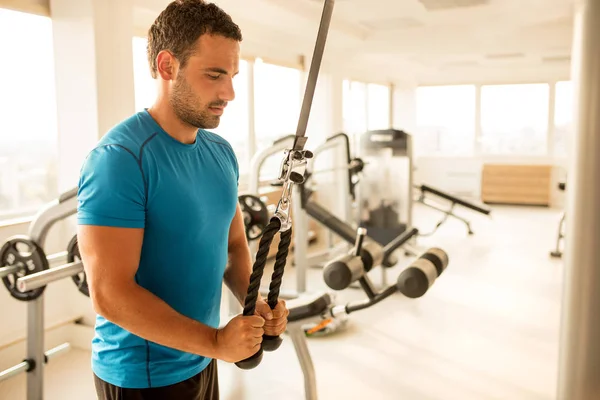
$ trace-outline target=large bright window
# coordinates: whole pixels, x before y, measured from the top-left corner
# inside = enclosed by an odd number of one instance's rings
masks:
[[[391,87],[377,84],[367,84],[367,124],[368,130],[386,129],[390,128],[390,88]]]
[[[554,122],[555,126],[554,137],[554,155],[561,157],[567,156],[570,148],[573,134],[574,104],[574,97],[572,81],[561,81],[556,84],[555,89],[555,109]]]
[[[217,129],[211,130],[226,139],[232,146],[237,157],[239,166],[240,175],[247,174],[249,169],[249,161],[250,157],[249,150],[249,73],[248,62],[244,60],[240,60],[239,67],[239,74],[233,78],[233,82],[235,94],[235,99],[231,102],[229,102],[221,119],[220,124]]]
[[[364,134],[368,129],[367,120],[367,85],[361,82],[346,80],[343,81],[343,127],[344,131],[351,139],[352,144],[359,143],[360,135]]]
[[[446,156],[461,155],[472,155],[474,151],[475,135],[476,89],[474,85],[458,85],[456,86],[437,86],[419,87],[416,91],[416,130],[414,151],[416,155],[442,155]]]
[[[499,85],[483,86],[481,94],[481,105],[482,151],[487,154],[520,155],[544,155],[547,151],[547,142],[549,103],[549,84],[514,84],[512,85]]]
[[[58,197],[57,170],[58,154],[57,116],[52,35],[52,27],[50,18],[7,10],[0,9],[0,48],[5,57],[0,64],[0,151],[0,220],[34,213],[39,206]]]
[[[147,56],[147,39],[140,37],[134,37],[132,41],[133,55],[134,81],[135,107],[137,111],[141,111],[145,108],[151,107],[156,99],[157,93],[157,82],[151,77],[149,64]]]
[[[272,145],[275,140],[287,135],[295,135],[301,107],[301,94],[302,70],[266,63],[261,60],[256,60],[254,67],[254,89],[255,127],[256,149],[260,151]],[[274,178],[278,174],[281,156],[266,162],[261,171],[261,175],[267,175]]]

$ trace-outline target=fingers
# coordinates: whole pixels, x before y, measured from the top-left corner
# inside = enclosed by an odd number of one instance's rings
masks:
[[[252,316],[249,316],[247,317],[250,324],[253,328],[262,328],[265,324],[265,320],[263,317],[256,315]]]
[[[271,327],[266,327],[265,325],[264,331],[265,335],[274,336],[278,336],[284,333],[286,329],[287,325],[287,323],[284,319],[281,323]]]
[[[255,308],[255,314],[260,316],[264,318],[266,320],[271,320],[273,317],[273,313],[270,307],[266,302],[262,301],[257,301]]]

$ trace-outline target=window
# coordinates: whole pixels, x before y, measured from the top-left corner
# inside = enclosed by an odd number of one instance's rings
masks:
[[[390,128],[390,87],[376,84],[368,84],[367,89],[367,114],[368,130],[386,129]]]
[[[481,94],[481,104],[482,152],[489,154],[545,155],[547,150],[547,136],[549,105],[549,84],[515,84],[513,85],[503,85],[483,86]]]
[[[568,155],[568,150],[570,147],[570,142],[573,135],[573,116],[574,111],[573,86],[571,81],[562,81],[556,83],[555,90],[555,109],[554,122],[555,126],[554,137],[554,156],[564,157]]]
[[[157,82],[151,76],[146,50],[147,42],[147,38],[138,37],[134,37],[132,42],[133,52],[134,83],[135,99],[135,107],[137,111],[141,111],[145,108],[150,108],[156,99],[157,91]]]
[[[459,85],[455,86],[441,86],[419,87],[416,91],[416,129],[414,151],[415,155],[442,155],[447,156],[472,155],[474,151],[475,137],[476,89],[474,85]]]
[[[229,102],[221,119],[219,126],[211,131],[221,136],[231,144],[238,160],[240,176],[248,173],[250,160],[249,147],[249,73],[248,62],[244,60],[240,60],[239,67],[239,74],[233,78],[235,97],[234,101]]]
[[[298,69],[269,64],[257,59],[254,68],[254,93],[256,150],[260,151],[272,145],[275,140],[287,135],[295,135],[300,112],[302,98],[301,87],[302,71]],[[271,157],[263,166],[260,177],[267,178],[276,178],[278,174],[282,157]]]
[[[50,18],[7,10],[0,9],[0,47],[5,55],[9,55],[14,62],[0,62],[0,74],[3,78],[0,85],[0,219],[31,215],[42,205],[58,197],[57,165],[58,161],[57,111],[56,105],[52,27]]]
[[[368,130],[367,121],[367,84],[360,82],[345,80],[343,82],[343,128],[345,132],[351,140],[352,148],[352,154],[355,154],[354,149],[356,144],[360,140],[360,136]]]

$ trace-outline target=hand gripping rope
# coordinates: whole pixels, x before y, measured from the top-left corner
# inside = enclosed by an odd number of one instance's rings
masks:
[[[313,99],[334,5],[334,0],[325,0],[324,6],[308,78],[293,148],[285,151],[285,155],[282,161],[279,179],[284,182],[282,195],[274,215],[265,229],[260,241],[251,276],[243,312],[244,317],[254,315],[260,286],[268,255],[272,242],[277,232],[280,232],[280,241],[270,285],[267,301],[272,310],[277,304],[281,285],[292,235],[292,226],[290,216],[291,196],[294,184],[304,183],[307,160],[312,158],[313,154],[303,148],[307,140],[305,135]],[[280,346],[282,339],[278,336],[272,336],[264,335],[260,350],[252,356],[236,363],[240,369],[252,369],[259,365],[262,359],[263,351],[274,351]]]

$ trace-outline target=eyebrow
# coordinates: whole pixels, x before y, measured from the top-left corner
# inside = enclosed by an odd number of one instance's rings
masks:
[[[210,68],[206,68],[205,71],[209,72],[213,72],[227,75],[229,74],[228,71],[225,70],[221,68],[216,67],[212,67]],[[235,75],[236,73],[232,74]]]

